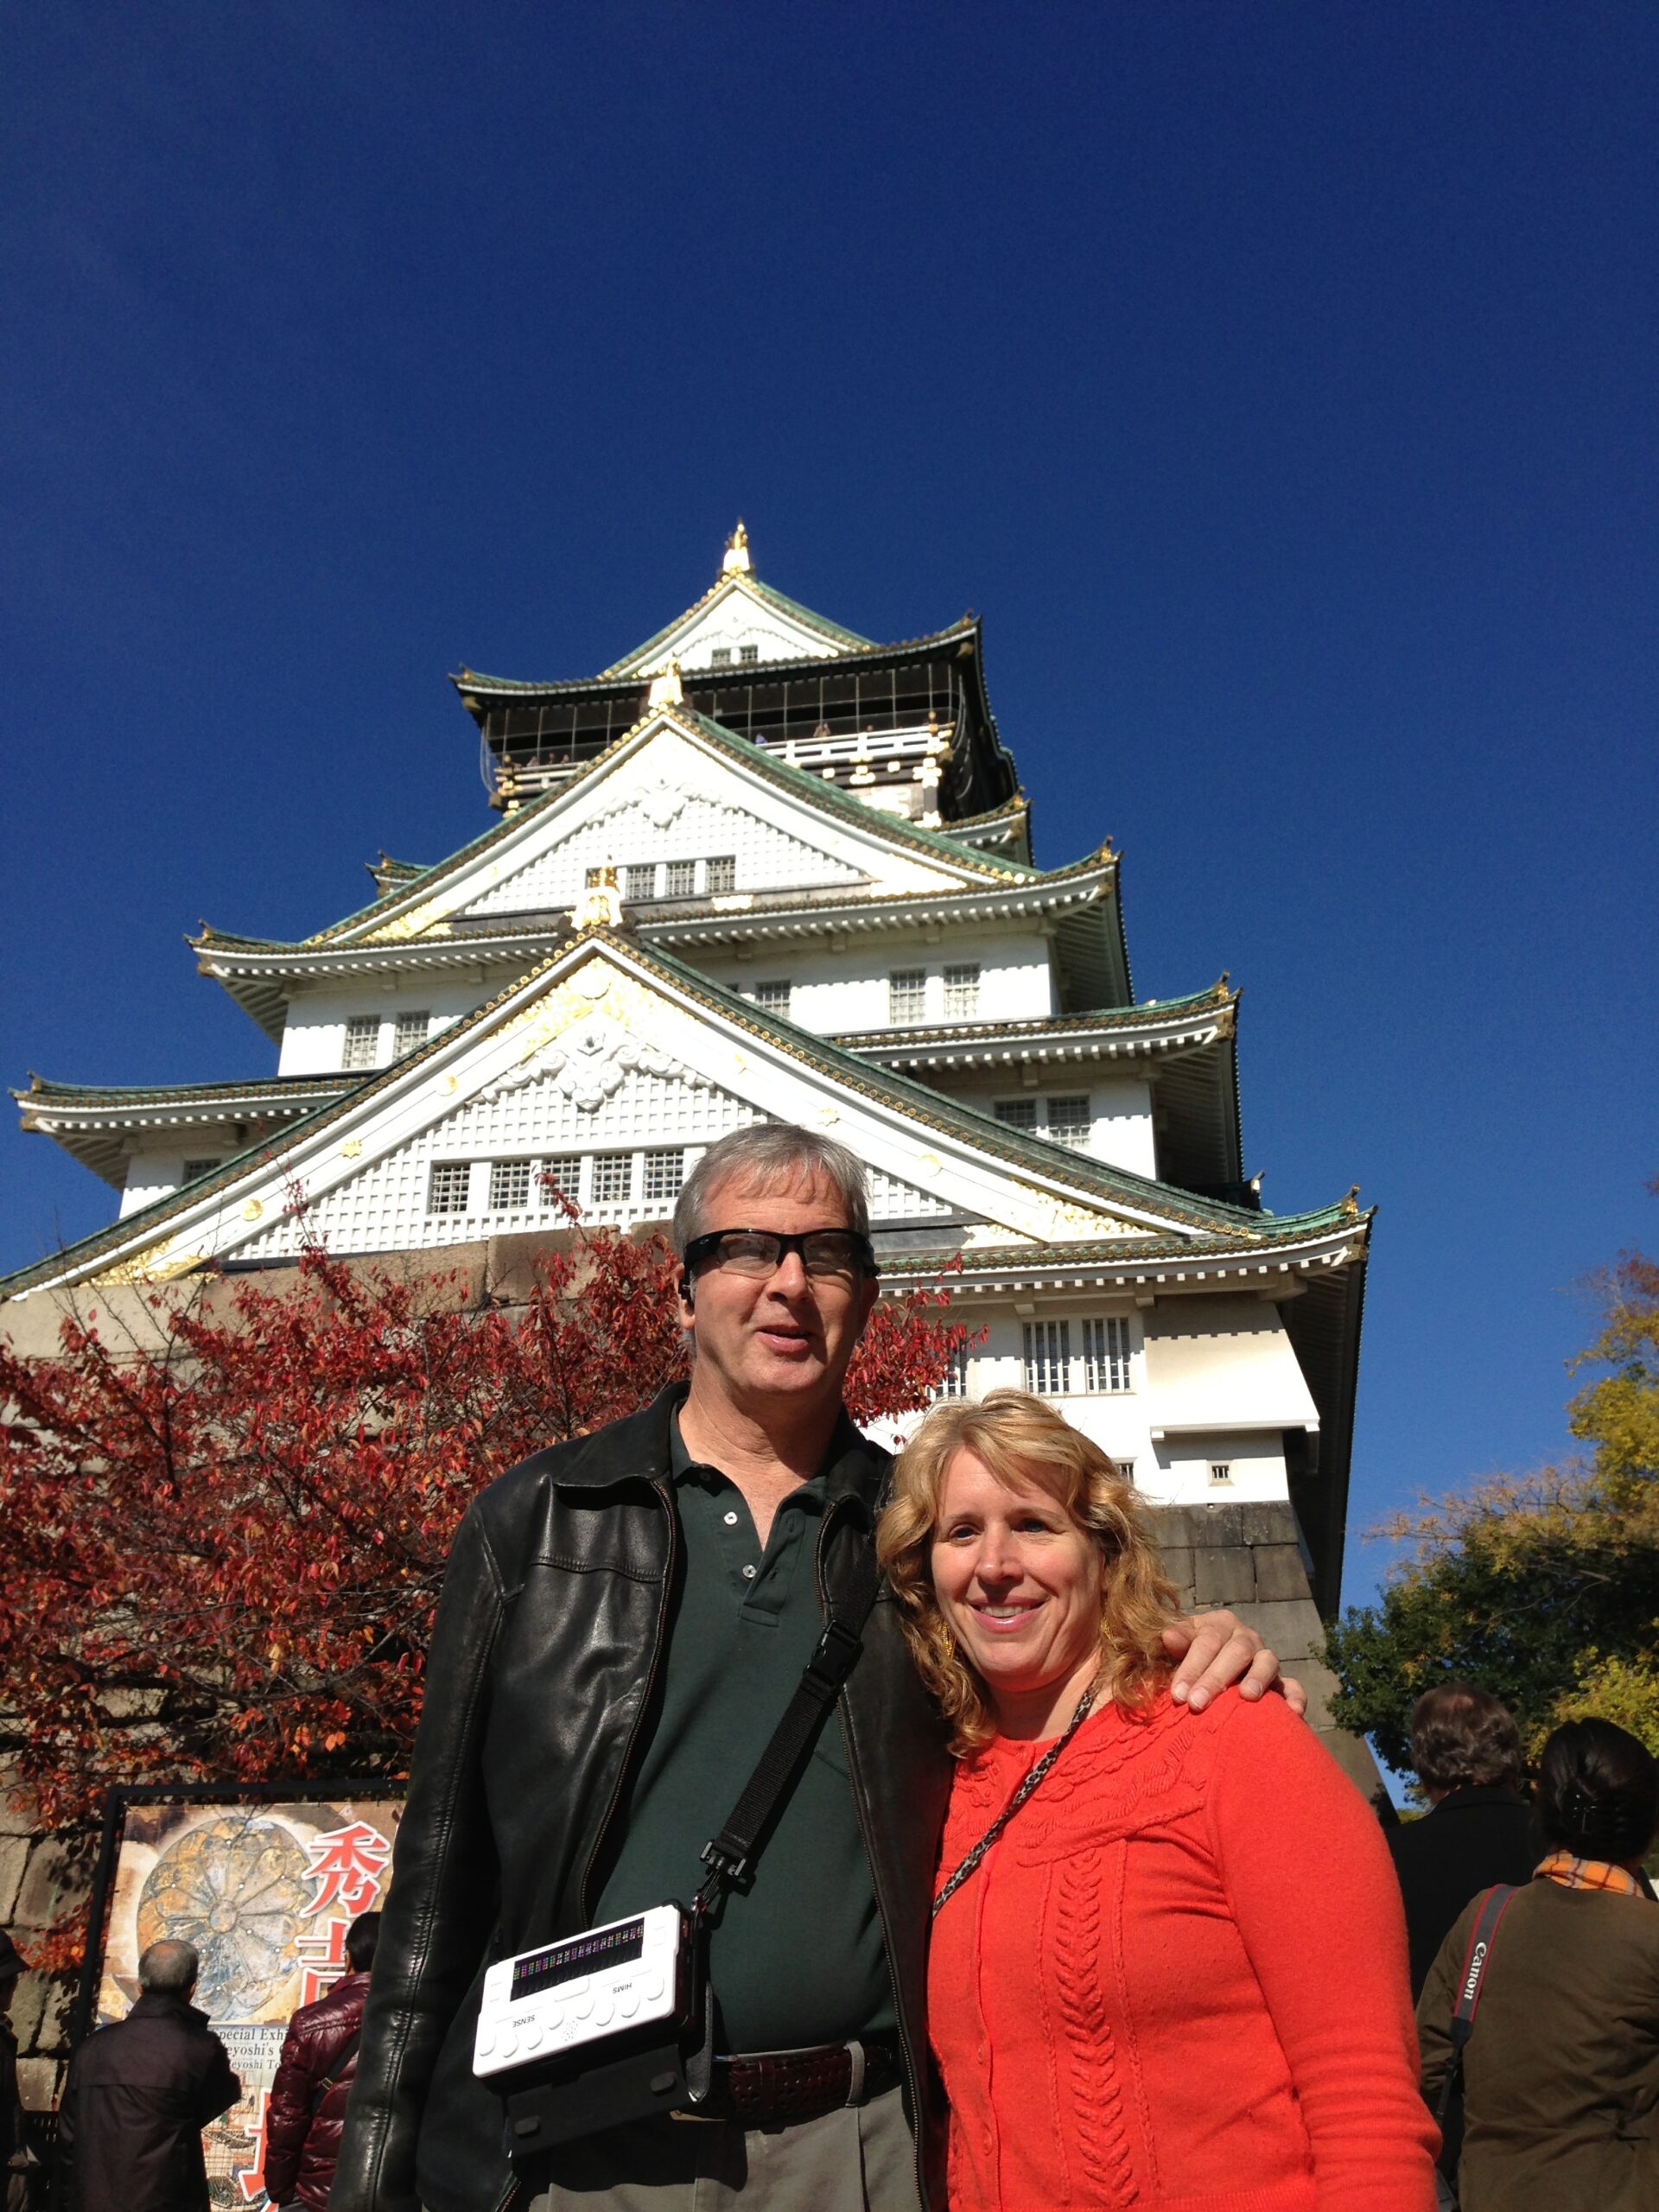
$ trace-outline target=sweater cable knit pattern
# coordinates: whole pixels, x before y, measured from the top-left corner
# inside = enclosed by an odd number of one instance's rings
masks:
[[[1434,2130],[1418,2090],[1398,1886],[1375,1816],[1308,1731],[1274,1699],[1248,1706],[1230,1692],[1196,1715],[1160,1696],[1133,1717],[1109,1706],[1091,1716],[969,1882],[944,1906],[934,1924],[929,1979],[932,2040],[951,2109],[950,2212],[1433,2212]],[[958,1769],[941,1856],[951,1866],[1007,1802],[1042,1747],[996,1740]]]

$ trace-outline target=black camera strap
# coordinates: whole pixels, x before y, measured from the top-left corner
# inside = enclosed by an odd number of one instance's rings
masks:
[[[850,1603],[843,1612],[833,1610],[789,1703],[720,1834],[705,1846],[701,1857],[710,1870],[697,1893],[694,1908],[700,1918],[711,1912],[727,1890],[750,1874],[769,1825],[791,1785],[809,1745],[861,1655],[862,1635],[878,1596],[879,1573],[871,1548],[859,1547]]]
[[[1436,2109],[1436,2119],[1444,2124],[1462,2072],[1465,2050],[1473,2031],[1484,1974],[1498,1925],[1518,1891],[1515,1885],[1497,1885],[1488,1892],[1471,1930],[1451,2024],[1452,2056]]]

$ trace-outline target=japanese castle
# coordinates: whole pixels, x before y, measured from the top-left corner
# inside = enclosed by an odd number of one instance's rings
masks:
[[[980,621],[884,645],[823,619],[760,580],[740,524],[713,585],[687,612],[594,677],[532,683],[461,671],[453,682],[478,731],[495,821],[446,859],[378,863],[372,903],[294,944],[204,930],[194,944],[200,972],[230,994],[278,1048],[266,1079],[135,1090],[35,1080],[20,1096],[25,1127],[48,1135],[121,1193],[111,1225],[3,1281],[8,1300],[54,1300],[76,1287],[156,1283],[217,1263],[233,1270],[292,1262],[305,1236],[344,1255],[472,1247],[563,1227],[552,1184],[595,1222],[663,1223],[699,1149],[736,1125],[774,1117],[833,1134],[868,1164],[885,1286],[935,1285],[948,1262],[957,1314],[978,1335],[947,1384],[953,1393],[1024,1382],[1098,1438],[1166,1516],[1173,1565],[1200,1599],[1255,1605],[1288,1656],[1338,1594],[1369,1216],[1349,1196],[1318,1211],[1275,1217],[1243,1173],[1236,1077],[1237,995],[1224,978],[1173,1000],[1135,1001],[1121,902],[1122,862],[1108,843],[1058,868],[1033,863],[1031,812],[988,702]]]

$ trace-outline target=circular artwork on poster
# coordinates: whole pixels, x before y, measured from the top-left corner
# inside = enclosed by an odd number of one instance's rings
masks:
[[[256,1814],[228,1814],[189,1830],[162,1850],[143,1887],[137,1914],[137,1950],[162,1939],[187,1941],[198,1950],[201,1971],[194,2004],[216,2018],[251,2019],[293,1971],[293,1949],[311,1894],[307,1853],[287,1828]]]

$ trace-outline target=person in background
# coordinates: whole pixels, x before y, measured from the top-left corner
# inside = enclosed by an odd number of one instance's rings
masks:
[[[1401,1822],[1386,1831],[1405,1908],[1413,1998],[1418,1997],[1446,1934],[1472,1896],[1497,1884],[1525,1884],[1541,1853],[1535,1822],[1522,1791],[1523,1764],[1517,1726],[1495,1695],[1465,1682],[1453,1680],[1431,1689],[1416,1700],[1409,1729],[1413,1763],[1431,1810],[1419,1820]]]
[[[1652,2212],[1659,2198],[1659,1917],[1641,1867],[1659,1826],[1659,1766],[1640,1741],[1607,1721],[1593,1719],[1567,1723],[1549,1738],[1541,1758],[1536,1805],[1547,1853],[1491,1934],[1473,2027],[1463,2059],[1465,2126],[1458,2198],[1465,2212]],[[1417,2006],[1425,2095],[1434,2101],[1453,2066],[1452,2021],[1485,1892],[1469,1904],[1437,1955]]]
[[[9,1934],[0,1930],[0,2172],[5,2176],[0,2198],[6,2212],[20,2212],[25,2201],[23,2113],[16,2075],[17,2041],[9,2017],[19,1980],[29,1968]]]
[[[276,2207],[302,2206],[305,2212],[325,2212],[336,2165],[351,2081],[354,2077],[363,2014],[380,1923],[378,1911],[359,1915],[346,1932],[345,1948],[348,1971],[317,2001],[297,2009],[289,2022],[269,2102],[263,2178],[270,2202]]]
[[[191,2002],[199,1971],[199,1955],[189,1942],[164,1940],[149,1945],[138,1960],[139,1997],[125,2019],[95,2031],[72,2058],[60,2111],[57,2142],[60,2182],[69,2212],[208,2212],[210,2202],[201,2137],[203,2128],[237,2102],[242,2088],[222,2043]]]
[[[956,1761],[927,1973],[931,2039],[949,2104],[949,2212],[1047,2212],[1058,2206],[1216,2212],[1427,2212],[1433,2205],[1435,2130],[1417,2092],[1402,1912],[1375,1815],[1314,1738],[1272,1699],[1252,1705],[1227,1692],[1198,1715],[1173,1705],[1162,1637],[1174,1600],[1134,1492],[1101,1448],[1034,1396],[1004,1389],[933,1409],[900,1455],[877,1540],[913,1660],[950,1726]]]

